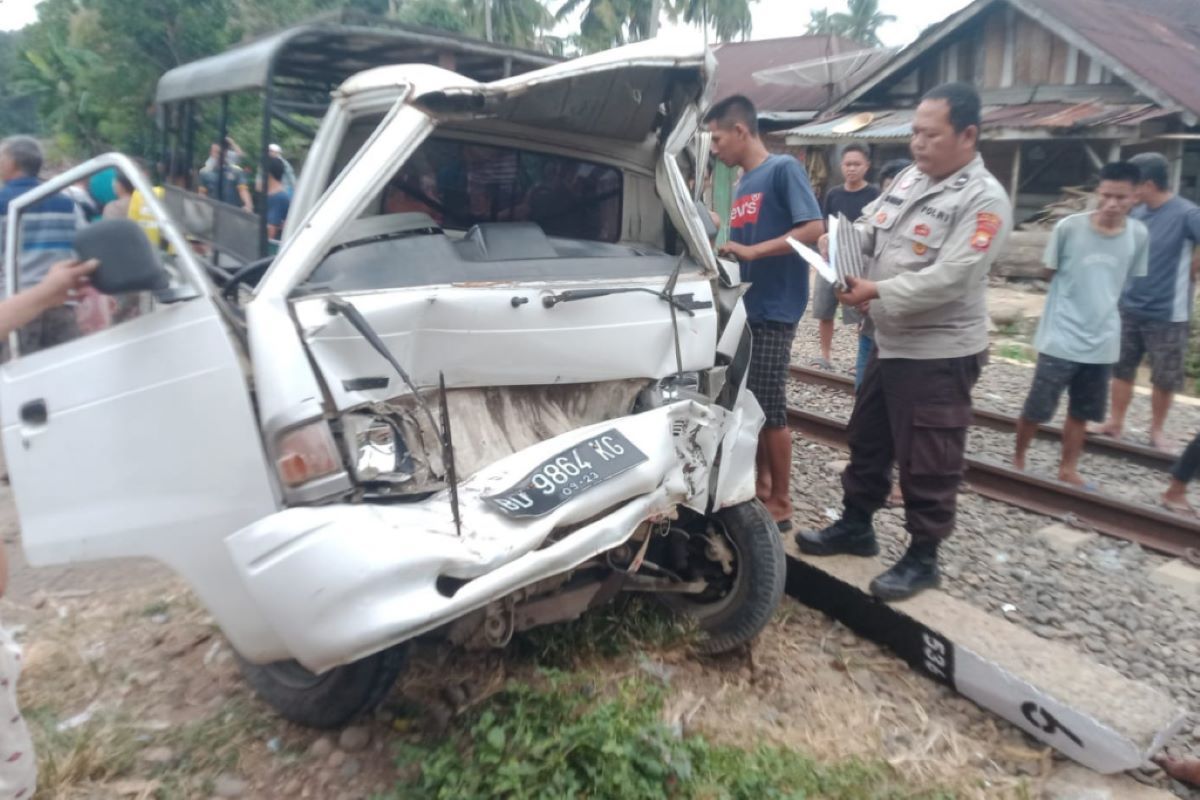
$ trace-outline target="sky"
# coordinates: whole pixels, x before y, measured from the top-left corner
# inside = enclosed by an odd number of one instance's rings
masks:
[[[844,10],[845,0],[759,0],[752,5],[753,23],[752,39],[760,39],[799,35],[804,33],[811,9],[829,7],[834,11]],[[900,20],[880,28],[880,37],[886,45],[904,45],[913,40],[922,29],[966,5],[969,0],[925,0],[920,4],[905,0],[880,0],[881,12],[896,15]],[[0,0],[0,30],[13,30],[35,21],[37,0]],[[665,23],[659,33],[665,38],[695,42],[703,42],[703,33],[695,28]]]

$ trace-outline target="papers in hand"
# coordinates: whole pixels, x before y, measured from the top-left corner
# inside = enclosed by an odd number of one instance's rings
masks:
[[[817,251],[789,236],[786,241],[805,261],[816,269],[819,275],[829,283],[838,283],[838,278],[835,271]]]
[[[807,262],[814,267],[822,278],[835,286],[841,291],[847,291],[849,284],[847,277],[859,278],[864,276],[864,262],[860,237],[853,224],[841,213],[829,219],[828,244],[829,260],[824,259],[817,251],[790,237],[787,240],[791,247]]]

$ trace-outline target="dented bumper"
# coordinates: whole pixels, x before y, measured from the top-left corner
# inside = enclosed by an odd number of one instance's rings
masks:
[[[345,504],[284,510],[235,533],[225,542],[248,591],[288,651],[258,654],[260,661],[293,658],[317,673],[357,659],[440,626],[524,586],[568,570],[626,541],[641,523],[684,505],[702,513],[708,511],[718,451],[721,463],[753,464],[753,439],[738,435],[762,415],[750,394],[743,392],[744,403],[733,411],[691,400],[571,431],[501,459],[460,484],[461,535],[455,530],[448,492],[443,491],[419,503],[387,505]],[[540,517],[510,517],[486,499],[514,486],[545,460],[590,438],[614,429],[646,455],[646,460],[580,493]],[[748,480],[726,481],[721,506],[750,499],[753,493],[753,472]],[[551,533],[587,522],[549,546],[543,546]],[[439,578],[450,578],[456,590],[439,589]]]

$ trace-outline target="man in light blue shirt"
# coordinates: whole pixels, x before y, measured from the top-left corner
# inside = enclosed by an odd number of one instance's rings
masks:
[[[1024,470],[1027,449],[1039,426],[1053,418],[1064,389],[1068,392],[1069,404],[1058,479],[1083,488],[1089,486],[1078,473],[1078,460],[1084,445],[1087,421],[1103,422],[1112,368],[1120,354],[1122,324],[1117,305],[1128,279],[1147,275],[1149,246],[1147,228],[1139,221],[1129,218],[1141,172],[1129,162],[1115,162],[1101,169],[1096,211],[1069,216],[1058,223],[1047,246],[1044,263],[1052,284],[1033,344],[1040,353],[1033,382],[1018,424],[1013,466]]]

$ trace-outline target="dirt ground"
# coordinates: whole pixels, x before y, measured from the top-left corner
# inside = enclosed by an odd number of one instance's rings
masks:
[[[26,648],[26,667],[20,686],[23,709],[36,736],[41,774],[40,798],[323,798],[346,800],[389,794],[411,776],[395,765],[394,745],[406,736],[435,736],[444,723],[510,681],[527,676],[538,664],[499,653],[469,655],[432,647],[418,647],[411,668],[378,714],[346,731],[322,734],[283,722],[255,698],[241,680],[233,652],[182,583],[154,563],[116,562],[68,568],[29,568],[21,559],[12,504],[6,490],[0,492],[0,526],[12,564],[12,583],[0,614]],[[715,659],[696,656],[684,645],[626,653],[580,666],[611,675],[642,675],[665,684],[676,721],[717,741],[745,746],[760,741],[788,745],[821,759],[882,758],[916,785],[951,787],[962,798],[1066,796],[1041,788],[1063,765],[1050,751],[941,687],[914,675],[902,662],[812,610],[788,601],[753,649]]]

